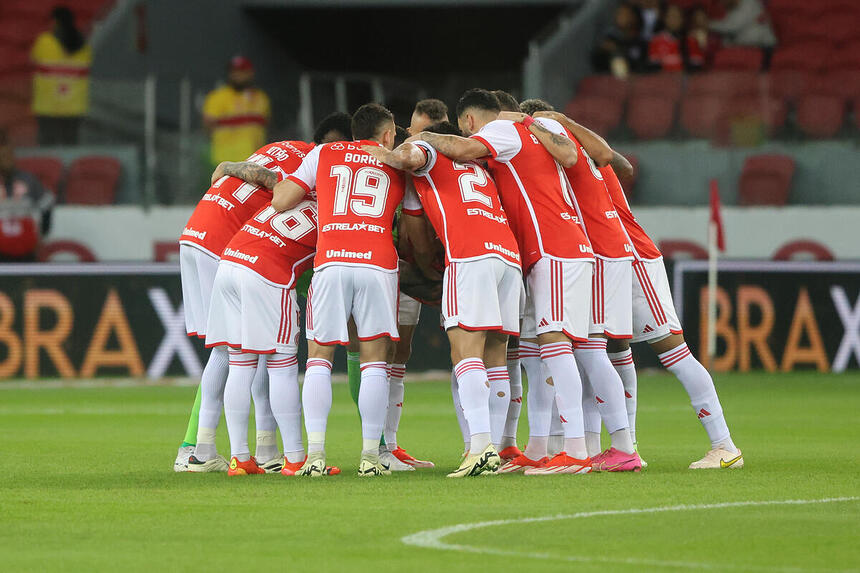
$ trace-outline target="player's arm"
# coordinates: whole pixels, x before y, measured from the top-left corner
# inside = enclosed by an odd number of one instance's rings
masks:
[[[413,171],[420,169],[426,165],[428,158],[426,153],[417,146],[411,143],[403,143],[392,151],[380,146],[372,146],[368,145],[362,146],[362,149],[383,163],[400,170]]]
[[[442,277],[439,271],[432,266],[435,260],[435,251],[433,243],[430,238],[429,223],[423,215],[411,215],[404,212],[403,217],[404,230],[413,247],[413,255],[418,266],[421,271],[428,279],[435,280],[441,280]]]
[[[295,182],[289,179],[286,179],[274,185],[273,190],[272,206],[277,212],[282,212],[293,208],[301,202],[306,193],[305,189]]]
[[[486,156],[491,155],[491,151],[485,144],[478,140],[473,138],[465,138],[457,135],[439,134],[422,131],[415,137],[429,144],[442,154],[455,161],[460,162],[470,161]]]
[[[574,166],[578,158],[576,147],[570,139],[560,134],[554,133],[539,123],[532,120],[528,124],[528,129],[541,143],[553,157],[556,161],[564,167],[569,167]],[[525,123],[532,117],[522,112],[503,112],[499,115],[499,119],[505,119],[520,123]]]
[[[212,175],[211,183],[214,184],[217,180],[226,175],[236,177],[249,183],[271,189],[278,183],[278,177],[277,173],[262,166],[248,161],[240,162],[228,162],[224,161],[218,165]]]

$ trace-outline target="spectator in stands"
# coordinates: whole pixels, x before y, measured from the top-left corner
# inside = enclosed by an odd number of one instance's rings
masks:
[[[211,132],[211,162],[214,167],[224,161],[240,161],[245,159],[266,142],[266,130],[270,117],[270,102],[266,93],[254,85],[255,73],[251,61],[242,56],[235,56],[230,60],[227,84],[214,90],[207,95],[203,108],[203,116],[205,127]]]
[[[704,60],[704,54],[695,40],[686,34],[683,10],[678,5],[671,4],[666,7],[661,18],[660,31],[650,40],[648,56],[651,66],[655,69],[666,72],[679,72],[685,70],[696,70],[702,67]]]
[[[642,21],[642,28],[640,34],[643,39],[649,41],[659,31],[661,19],[661,0],[635,0],[635,4],[638,8],[640,12]]]
[[[766,49],[772,49],[776,44],[776,38],[772,28],[768,14],[760,0],[722,0],[727,12],[724,18],[710,23],[710,29],[720,34],[726,44],[760,47]]]
[[[84,36],[76,26],[74,14],[66,6],[58,6],[52,11],[53,29],[38,36],[31,50],[31,59],[34,66],[32,110],[38,121],[38,140],[40,145],[72,145],[78,143],[81,120],[87,115],[89,92],[89,72],[92,61],[92,51]]]
[[[694,69],[701,69],[709,67],[713,60],[714,55],[721,45],[721,41],[719,35],[709,29],[709,18],[707,10],[702,5],[697,5],[692,8],[687,15],[688,29],[687,35],[697,46],[697,50],[703,54],[703,61],[701,65]]]
[[[50,215],[54,200],[52,193],[46,190],[35,176],[16,168],[14,149],[6,133],[0,130],[0,261],[33,261],[42,235],[48,232],[50,224]]]
[[[593,62],[596,72],[611,72],[615,77],[626,78],[629,74],[641,71],[647,67],[647,44],[641,36],[642,22],[640,13],[636,7],[628,3],[624,2],[617,7],[614,16],[614,25],[600,42],[593,54]]]

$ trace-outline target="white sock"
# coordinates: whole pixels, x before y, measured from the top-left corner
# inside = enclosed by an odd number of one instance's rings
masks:
[[[464,451],[468,451],[470,442],[470,433],[468,423],[463,412],[462,406],[460,402],[459,387],[455,371],[452,369],[451,378],[451,390],[454,408],[457,419],[461,432],[464,444]]]
[[[570,456],[579,459],[584,459],[587,455],[584,438],[584,425],[582,411],[582,385],[570,341],[540,345],[541,358],[552,376],[556,393],[556,401],[565,436],[565,451]]]
[[[632,440],[636,444],[636,424],[637,402],[637,375],[633,359],[632,350],[628,348],[627,350],[616,353],[609,353],[608,355],[613,366],[621,378],[624,387],[625,395],[625,402],[628,420],[628,424]]]
[[[486,371],[483,362],[480,358],[467,358],[456,364],[454,370],[456,374],[461,405],[471,433],[470,438],[470,453],[475,454],[482,452],[490,442],[491,422],[490,424],[489,401],[490,389]]]
[[[564,432],[562,424],[555,399],[554,388],[553,391],[550,409],[551,414],[550,421],[550,425],[548,441],[548,456],[552,457],[564,450]]]
[[[269,380],[270,401],[273,413],[281,433],[284,454],[291,463],[295,463],[304,457],[301,422],[301,402],[298,381],[298,364],[296,355],[275,354],[267,356],[267,365]]]
[[[208,443],[200,439],[207,437],[199,435],[201,430],[217,429],[223,408],[224,388],[227,379],[229,364],[229,358],[226,346],[217,346],[212,348],[206,365],[203,371],[201,381],[201,402],[199,410],[197,444]],[[213,437],[213,451],[209,460],[215,456],[214,449],[214,434]]]
[[[258,368],[251,387],[251,393],[254,403],[255,425],[257,431],[263,431],[276,432],[277,426],[270,404],[268,372],[266,366],[266,356],[258,355]]]
[[[216,446],[215,442],[216,438],[216,428],[210,428],[198,427],[197,440],[194,455],[199,461],[208,461],[215,458],[217,454]]]
[[[250,451],[248,443],[248,425],[250,413],[250,394],[251,386],[257,370],[258,360],[258,355],[250,353],[244,353],[230,349],[229,371],[224,394],[224,407],[231,449],[231,456],[235,457],[240,461],[246,461],[250,459]]]
[[[627,453],[633,453],[634,449],[629,431],[623,384],[620,377],[613,367],[606,352],[607,340],[600,338],[589,338],[587,342],[576,343],[574,353],[577,363],[585,373],[594,392],[601,418],[612,438],[612,446],[618,450]]]
[[[586,449],[589,457],[593,457],[602,452],[601,439],[601,435],[598,431],[597,433],[586,430],[585,435]]]
[[[397,449],[397,432],[401,417],[405,392],[404,380],[407,367],[403,364],[390,364],[388,406],[384,431],[384,437],[386,445],[386,450],[391,451]]]
[[[548,383],[549,376],[540,358],[539,348],[536,344],[520,340],[519,350],[520,361],[525,370],[528,383],[527,406],[527,411],[529,427],[529,441],[527,447],[534,456],[543,451],[532,446],[533,438],[546,438],[550,433],[552,409],[554,398],[554,387]],[[531,456],[527,454],[532,459],[540,459]],[[547,456],[545,452],[541,457]]]
[[[517,433],[519,418],[521,413],[523,392],[522,381],[522,372],[519,357],[519,348],[510,348],[507,352],[507,365],[510,388],[510,401],[508,407],[501,445],[502,448],[513,447],[517,446]]]
[[[602,451],[601,446],[601,420],[593,390],[590,383],[586,377],[583,381],[583,400],[582,400],[586,447],[588,453],[590,457],[598,454]]]
[[[501,442],[507,420],[507,414],[510,402],[510,383],[508,377],[508,370],[506,366],[487,368],[487,375],[490,386],[489,405],[489,411],[491,428],[491,440],[497,450],[501,450]]]
[[[701,363],[694,358],[686,343],[682,344],[658,356],[662,364],[679,379],[690,397],[692,406],[708,435],[713,449],[721,446],[732,452],[738,451],[731,439],[729,430],[725,421],[721,405],[714,386],[711,376]]]
[[[530,436],[529,440],[523,453],[525,456],[532,460],[538,460],[542,459],[548,455],[548,437],[544,436],[545,437]]]
[[[385,423],[388,404],[388,396],[389,392],[388,383],[387,364],[383,362],[367,362],[361,364],[361,382],[358,400],[358,405],[362,423],[363,453],[369,453],[378,454],[380,441]]]
[[[308,437],[308,453],[324,451],[327,420],[332,404],[331,371],[332,365],[329,361],[317,358],[307,359],[302,395],[302,401],[306,432]]]

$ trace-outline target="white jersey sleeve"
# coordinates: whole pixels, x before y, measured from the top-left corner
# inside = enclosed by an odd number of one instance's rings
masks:
[[[407,177],[403,201],[402,202],[402,212],[409,215],[421,216],[424,213],[423,206],[415,189],[412,177]]]
[[[421,140],[417,140],[411,143],[422,150],[425,154],[427,159],[425,165],[421,168],[413,172],[417,176],[422,176],[427,174],[434,167],[437,157],[437,150],[430,144]]]
[[[555,120],[547,118],[536,118],[535,121],[539,123],[544,127],[550,131],[557,134],[563,135],[567,138],[567,133],[564,127],[560,123]]]
[[[299,167],[288,178],[304,188],[306,192],[310,192],[315,188],[320,152],[323,146],[315,146],[306,156]]]
[[[515,157],[522,147],[522,142],[513,122],[508,120],[494,120],[486,125],[471,137],[483,143],[489,150],[492,157],[498,161],[504,163],[508,162]]]

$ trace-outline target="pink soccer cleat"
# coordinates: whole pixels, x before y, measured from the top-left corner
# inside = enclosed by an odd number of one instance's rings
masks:
[[[636,452],[628,454],[611,447],[610,448],[593,457],[592,462],[593,471],[602,472],[620,472],[629,471],[640,472],[642,465],[641,460]]]

